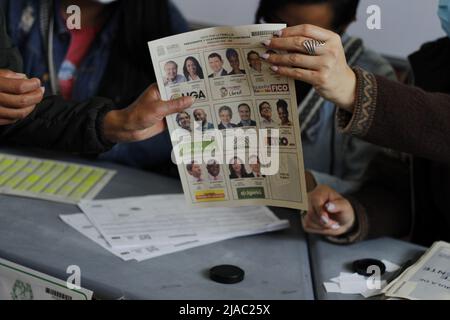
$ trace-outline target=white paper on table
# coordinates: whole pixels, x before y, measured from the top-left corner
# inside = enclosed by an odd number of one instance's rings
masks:
[[[338,283],[330,282],[324,282],[324,286],[327,293],[341,293],[341,290]]]
[[[152,245],[173,244],[211,238],[228,238],[229,234],[244,234],[250,231],[263,230],[281,221],[268,208],[264,207],[222,208],[191,208],[186,206],[184,195],[158,195],[153,196],[91,201],[82,202],[79,206],[110,245],[115,248],[123,248],[140,247]]]
[[[64,215],[60,215],[61,219],[70,226],[96,243],[113,254],[126,261],[132,260],[136,260],[139,262],[149,259],[172,253],[217,242],[232,238],[251,234],[229,234],[227,238],[217,238],[199,239],[187,242],[182,242],[174,244],[154,246],[150,246],[138,248],[126,249],[116,249],[112,248],[84,214],[80,213],[78,214]],[[252,234],[274,231],[283,229],[290,225],[287,222],[283,220],[279,223],[275,224],[264,230],[255,230]]]
[[[370,287],[375,284],[371,278],[360,275],[357,273],[353,273],[341,272],[339,276],[334,278],[330,279],[330,282],[323,282],[325,288],[328,293],[357,294],[360,294],[366,298],[367,298],[383,294],[383,290],[387,285],[387,280],[380,280],[379,285],[380,285],[379,289],[371,289]],[[387,272],[394,272],[400,267],[391,262],[386,260],[382,260],[386,267]]]
[[[394,272],[400,269],[400,266],[396,264],[386,260],[381,260],[386,267],[386,272],[390,273],[393,272]]]

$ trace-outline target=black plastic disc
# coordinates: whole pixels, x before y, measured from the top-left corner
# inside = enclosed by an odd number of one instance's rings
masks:
[[[372,273],[368,273],[368,268],[371,266],[378,266],[380,269],[380,275],[384,274],[386,270],[386,266],[385,265],[382,261],[375,259],[360,259],[362,260],[357,260],[353,262],[353,270],[360,275],[367,276],[371,276],[374,274]]]
[[[228,265],[220,265],[214,267],[210,269],[210,279],[216,282],[224,284],[234,284],[243,281],[245,273],[242,269],[236,266]]]

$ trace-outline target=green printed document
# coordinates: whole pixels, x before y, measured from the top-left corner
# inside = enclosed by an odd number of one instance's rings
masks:
[[[72,163],[17,156],[0,153],[0,194],[14,195],[42,199],[59,202],[77,204],[84,199],[93,199],[111,179],[116,172],[96,167],[81,165]]]

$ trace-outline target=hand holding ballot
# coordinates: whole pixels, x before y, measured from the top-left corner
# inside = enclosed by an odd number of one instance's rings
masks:
[[[267,24],[232,27],[217,27],[177,35],[149,42],[149,47],[161,97],[166,100],[178,99],[182,97],[196,97],[192,108],[178,108],[178,114],[166,117],[173,145],[173,155],[179,170],[187,202],[191,205],[201,207],[227,207],[264,205],[303,209],[307,207],[306,187],[295,81],[274,73],[260,57],[268,51],[261,43],[286,25],[280,24]],[[209,169],[214,162],[214,173]]]
[[[112,142],[128,142],[145,140],[162,132],[165,128],[164,118],[169,115],[180,112],[192,105],[195,100],[191,97],[183,97],[168,101],[162,101],[156,85],[151,85],[134,103],[127,108],[122,110],[117,110],[109,112],[105,117],[104,122],[104,134],[107,139]]]

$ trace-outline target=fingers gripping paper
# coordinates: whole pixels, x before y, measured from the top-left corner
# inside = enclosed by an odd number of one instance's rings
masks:
[[[150,42],[149,47],[161,95],[164,100],[170,100],[189,95],[196,99],[194,105],[186,111],[168,117],[167,121],[174,147],[173,158],[178,166],[187,202],[195,207],[266,205],[303,209],[307,209],[307,203],[300,129],[297,113],[297,104],[294,80],[276,74],[264,60],[263,55],[278,53],[263,47],[262,41],[270,39],[275,31],[282,29],[284,25],[267,24],[236,27],[218,27],[178,35]]]

